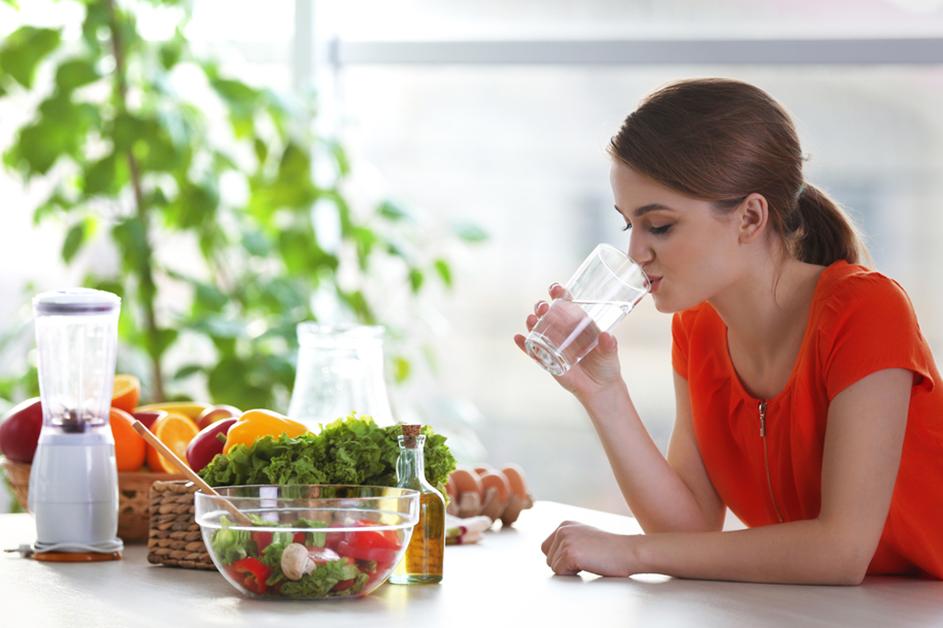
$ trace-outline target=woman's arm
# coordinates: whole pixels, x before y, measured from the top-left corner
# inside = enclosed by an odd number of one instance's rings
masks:
[[[543,548],[555,573],[574,574],[581,570],[610,575],[656,572],[679,577],[743,581],[815,584],[859,584],[864,577],[884,528],[900,460],[914,373],[901,369],[887,369],[866,376],[837,395],[830,404],[823,457],[821,510],[818,518],[728,532],[667,533],[633,536],[615,535],[577,524],[563,523],[545,542]]]
[[[694,437],[687,381],[675,372],[676,418],[669,445],[667,461],[658,449],[645,428],[632,402],[625,384],[620,380],[618,385],[583,402],[600,438],[618,484],[633,515],[647,533],[721,530],[723,525],[725,506],[717,495],[706,473]]]

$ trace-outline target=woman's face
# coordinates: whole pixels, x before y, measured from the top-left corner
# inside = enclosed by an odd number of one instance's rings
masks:
[[[738,211],[725,215],[719,214],[709,201],[693,198],[672,190],[637,172],[617,159],[613,159],[610,176],[616,209],[623,217],[630,232],[628,255],[639,264],[652,280],[652,296],[658,311],[668,313],[690,308],[714,296],[733,283],[741,275],[745,259],[739,243]]]

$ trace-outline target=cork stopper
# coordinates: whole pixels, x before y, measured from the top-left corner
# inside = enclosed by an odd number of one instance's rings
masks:
[[[404,438],[404,446],[408,448],[416,448],[416,437],[420,435],[421,431],[421,425],[416,424],[402,425],[402,431]]]

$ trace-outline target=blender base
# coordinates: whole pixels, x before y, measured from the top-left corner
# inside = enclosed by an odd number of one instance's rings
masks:
[[[86,562],[96,562],[118,560],[122,558],[121,552],[116,551],[107,553],[99,552],[71,552],[52,551],[38,552],[34,551],[32,557],[36,560],[47,562],[67,563]]]

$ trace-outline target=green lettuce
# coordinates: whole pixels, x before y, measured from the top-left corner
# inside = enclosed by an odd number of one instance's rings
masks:
[[[256,484],[348,484],[396,486],[396,464],[399,454],[398,437],[401,433],[401,426],[378,427],[371,418],[353,415],[328,424],[317,434],[308,433],[295,438],[265,436],[250,445],[237,445],[226,455],[218,455],[199,473],[211,486],[226,486]],[[445,443],[446,438],[437,434],[427,425],[421,431],[426,437],[424,451],[426,479],[443,493],[448,476],[455,468],[455,458]]]

